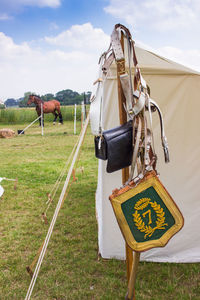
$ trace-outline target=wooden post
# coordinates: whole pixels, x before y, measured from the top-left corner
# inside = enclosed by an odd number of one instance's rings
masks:
[[[133,298],[130,300],[135,300],[135,294],[134,287],[136,279],[136,272],[138,267],[140,255],[140,253],[134,253],[134,257],[133,255],[133,250],[129,247],[127,243],[126,244],[126,255],[127,275],[127,280],[131,279],[130,287],[132,283],[133,284],[132,288],[132,292]],[[125,73],[125,60],[123,59],[124,60],[117,61],[117,72],[118,92],[118,96],[119,114],[120,124],[123,124],[127,122],[127,117],[126,113],[124,109],[124,104],[126,104],[126,100],[124,95],[123,92],[120,79],[120,75]],[[122,169],[122,184],[125,184],[129,177],[129,168],[126,168]],[[124,52],[124,36],[122,32],[121,37],[121,45]]]
[[[132,265],[131,272],[128,285],[128,292],[126,298],[126,300],[133,300],[137,299],[135,297],[135,289],[136,275],[139,263],[140,256],[140,252],[134,252],[133,261]]]
[[[125,73],[125,60],[115,62],[117,63],[117,72],[118,92],[118,98],[119,114],[120,124],[123,124],[127,122],[127,117],[126,113],[124,109],[124,104],[126,104],[126,100],[124,95],[123,92],[120,80],[120,75]],[[127,279],[129,280],[130,275],[131,271],[132,263],[133,259],[133,255],[132,251],[128,245],[126,243],[126,253],[127,273]],[[122,184],[125,184],[129,177],[129,168],[126,168],[122,169]],[[124,51],[124,37],[122,33],[121,35],[121,43],[123,51]]]

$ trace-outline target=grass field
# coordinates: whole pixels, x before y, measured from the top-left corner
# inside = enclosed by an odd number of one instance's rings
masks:
[[[0,177],[18,178],[17,191],[13,187],[13,181],[2,181],[5,192],[0,201],[0,300],[17,300],[24,299],[30,282],[30,277],[26,270],[26,266],[30,265],[34,258],[46,235],[48,228],[41,220],[41,215],[46,208],[47,195],[53,187],[69,156],[78,137],[73,134],[73,122],[65,121],[63,126],[53,126],[50,122],[45,122],[44,137],[41,136],[41,131],[37,124],[33,125],[24,135],[15,137],[11,139],[0,139],[1,148],[0,155]],[[97,228],[95,213],[95,193],[97,181],[97,161],[94,156],[93,137],[88,129],[84,144],[81,151],[79,160],[76,166],[76,176],[78,180],[72,184],[68,195],[60,212],[31,298],[37,300],[91,299],[112,300],[124,299],[127,287],[126,276],[126,265],[124,261],[98,259]],[[136,288],[136,299],[169,300],[175,300],[200,299],[200,271],[199,264],[170,264],[148,263],[141,262],[139,266]],[[50,222],[63,185],[61,185],[47,213],[47,217]],[[24,128],[28,123],[21,124],[7,125],[0,122],[0,128],[7,127],[15,130]],[[80,133],[80,121],[76,130]],[[67,174],[66,173],[61,184],[63,184]]]
[[[0,124],[6,125],[6,124],[10,125],[21,124],[30,123],[37,118],[37,114],[34,107],[30,107],[32,108],[15,108],[1,109],[0,112]],[[73,121],[74,119],[74,106],[61,106],[62,115],[64,120]],[[77,105],[77,120],[81,120],[81,105]],[[51,113],[45,115],[45,121],[49,122],[53,120],[53,117]]]

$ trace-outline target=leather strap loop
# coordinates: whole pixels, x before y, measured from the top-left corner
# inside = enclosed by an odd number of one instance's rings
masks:
[[[111,35],[111,42],[115,57],[116,62],[117,61],[124,60],[124,56],[123,49],[122,49],[119,37],[119,34],[116,29],[116,25]]]
[[[137,118],[133,120],[133,149],[134,149],[132,158],[132,162],[130,175],[128,181],[128,183],[132,180],[134,173],[137,158],[139,149],[140,141],[142,130],[142,122],[140,117],[138,116]],[[136,125],[137,127],[137,132],[135,136]],[[138,122],[138,125],[135,124]]]
[[[107,73],[114,59],[114,55],[113,52],[107,57],[109,58],[105,59],[104,64],[102,66],[102,71],[105,73]]]
[[[165,161],[167,163],[169,163],[170,159],[169,158],[169,152],[167,140],[164,129],[164,125],[162,113],[159,107],[155,101],[150,98],[149,99],[150,104],[152,104],[156,109],[158,113],[160,121],[161,135],[161,140],[164,153]],[[150,109],[149,112],[151,109],[150,107]]]

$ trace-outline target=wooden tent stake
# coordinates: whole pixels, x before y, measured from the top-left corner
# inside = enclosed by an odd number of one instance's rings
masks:
[[[73,182],[75,182],[79,179],[75,176],[75,169],[72,170]]]
[[[16,178],[15,181],[14,186],[14,190],[18,189],[17,188],[18,178]]]
[[[41,216],[42,220],[45,224],[49,224],[48,223],[47,217],[44,211]]]
[[[35,265],[42,250],[42,248],[44,244],[44,241],[38,250],[37,254],[34,259],[32,263],[28,266],[26,268],[27,271],[31,277],[32,279],[33,273],[33,269]]]

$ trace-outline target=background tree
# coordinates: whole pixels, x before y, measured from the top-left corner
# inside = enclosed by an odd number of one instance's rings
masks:
[[[42,101],[48,101],[53,99],[57,99],[59,101],[61,105],[69,105],[80,104],[83,100],[85,104],[89,104],[89,100],[91,95],[90,91],[79,94],[79,93],[70,89],[66,89],[58,92],[55,95],[51,93],[47,93],[47,94],[41,96]],[[27,104],[29,96],[30,95],[35,93],[28,91],[30,92],[25,92],[23,97],[16,99],[11,98],[6,100],[5,103],[6,107],[15,106],[23,107],[27,107]],[[35,104],[31,104],[32,107]]]
[[[26,92],[25,91],[24,96],[20,102],[19,103],[19,107],[26,107],[27,105],[28,99],[31,94],[35,94],[32,92]]]
[[[5,109],[5,105],[1,103],[0,104],[0,109]]]
[[[13,98],[10,98],[8,99],[3,103],[7,106],[5,107],[13,106],[17,106],[18,105],[17,101]]]
[[[89,104],[90,103],[91,91],[86,92],[81,94],[83,95],[85,104]]]
[[[54,94],[48,93],[49,94],[42,95],[41,98],[43,101],[48,101],[54,99]]]
[[[62,104],[60,105],[67,105],[80,104],[83,99],[83,95],[81,95],[77,92],[73,91],[69,89],[64,90],[60,91],[55,95],[57,100]]]

